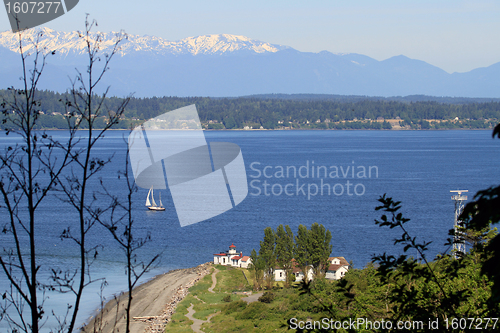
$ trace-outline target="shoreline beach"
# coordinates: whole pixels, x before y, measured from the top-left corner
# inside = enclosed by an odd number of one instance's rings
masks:
[[[164,328],[171,316],[175,311],[176,306],[188,294],[188,289],[207,274],[211,271],[212,263],[208,262],[192,268],[174,270],[156,276],[149,281],[138,286],[133,289],[133,298],[130,313],[130,330],[133,332],[164,332]],[[94,316],[88,319],[88,323],[82,330],[82,332],[93,332],[110,333],[114,331],[125,331],[126,322],[125,317],[125,307],[127,303],[128,293],[124,292],[108,301],[100,311]]]

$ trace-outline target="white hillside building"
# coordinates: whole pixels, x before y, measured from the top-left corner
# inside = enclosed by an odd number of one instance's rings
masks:
[[[349,264],[344,257],[328,257],[329,265],[324,278],[331,280],[338,280],[345,276],[345,275],[349,269]],[[292,272],[295,276],[295,280],[299,281],[303,280],[304,276],[302,271],[295,262],[295,259],[292,259]],[[274,277],[275,281],[285,281],[285,271],[280,268],[276,268],[274,271]],[[313,279],[313,269],[311,265],[308,269],[308,279],[309,281]]]
[[[250,256],[243,256],[242,252],[237,253],[235,244],[231,244],[228,251],[214,254],[214,264],[226,265],[227,266],[237,267],[248,268],[248,266],[251,262]]]
[[[300,269],[296,263],[295,259],[292,259],[292,273],[295,277],[295,281],[302,281],[304,278],[304,274],[301,269]],[[285,279],[286,275],[284,270],[278,267],[274,270],[274,280],[277,281],[285,281]],[[312,266],[309,266],[307,272],[308,270],[308,281],[311,281],[313,277],[313,271]]]
[[[330,257],[329,260],[330,265],[329,266],[326,273],[326,279],[337,280],[338,280],[345,276],[345,275],[349,269],[349,264],[345,258],[343,257]]]

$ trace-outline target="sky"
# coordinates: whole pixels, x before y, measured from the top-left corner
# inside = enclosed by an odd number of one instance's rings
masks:
[[[466,72],[479,67],[484,67],[500,62],[500,1],[490,0],[461,1],[437,0],[404,1],[396,0],[339,1],[335,0],[254,0],[250,1],[200,0],[166,1],[162,0],[80,0],[76,7],[65,15],[43,25],[58,31],[83,30],[86,12],[98,22],[99,30],[104,32],[124,30],[127,34],[156,36],[172,41],[194,36],[222,33],[240,35],[274,44],[286,45],[303,52],[319,52],[324,50],[336,53],[359,53],[381,60],[400,55],[425,61],[448,72]],[[0,31],[10,30],[6,12],[0,13]]]

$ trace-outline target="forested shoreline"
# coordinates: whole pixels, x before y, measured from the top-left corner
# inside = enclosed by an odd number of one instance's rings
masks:
[[[493,128],[500,118],[500,102],[495,100],[487,101],[483,99],[459,99],[453,98],[441,99],[448,102],[415,98],[416,101],[402,99],[396,100],[357,96],[353,97],[329,95],[322,96],[308,95],[298,95],[294,99],[288,95],[264,95],[233,98],[185,97],[169,97],[131,98],[120,122],[112,127],[118,129],[127,129],[169,111],[192,104],[196,105],[204,129],[365,129],[486,129]],[[61,129],[67,127],[65,101],[71,98],[69,93],[62,94],[49,91],[37,91],[37,97],[40,103],[39,128],[48,129]],[[122,98],[112,97],[105,99],[105,105],[111,113],[123,102]],[[101,116],[93,126],[102,127],[107,123],[107,117]],[[2,121],[2,129],[9,128],[9,122]],[[0,95],[7,96],[6,91],[1,89]]]

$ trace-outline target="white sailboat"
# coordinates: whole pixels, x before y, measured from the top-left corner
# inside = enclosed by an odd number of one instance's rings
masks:
[[[161,191],[160,194],[160,203],[158,206],[154,200],[153,187],[151,187],[148,193],[146,202],[146,206],[147,206],[149,210],[160,211],[164,211],[165,209],[162,204],[161,199]],[[150,202],[150,198],[151,196],[151,200]]]

